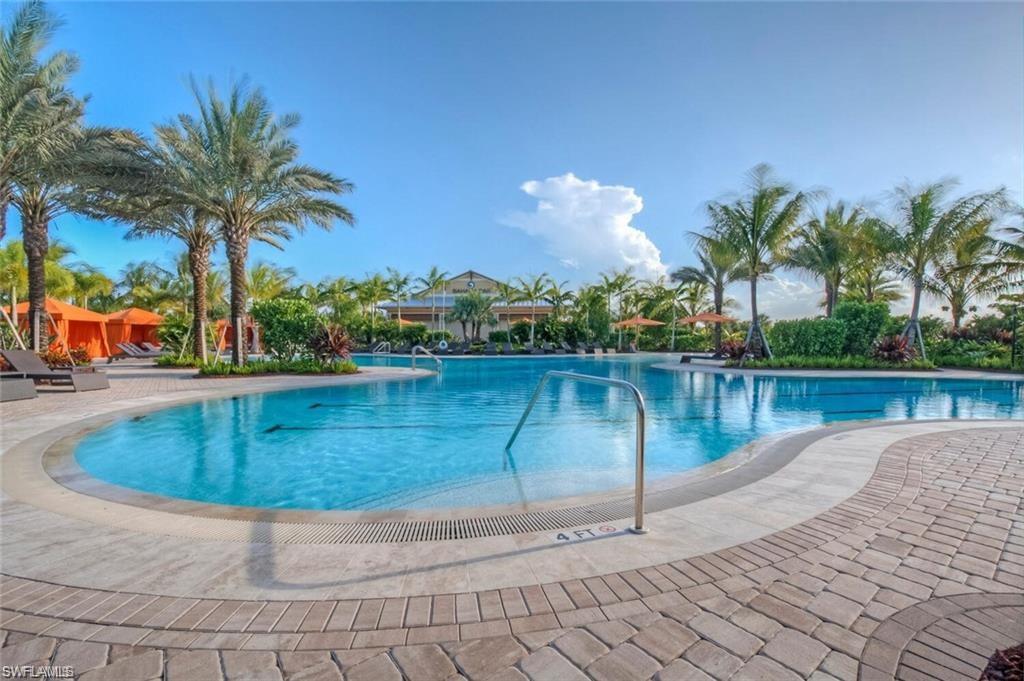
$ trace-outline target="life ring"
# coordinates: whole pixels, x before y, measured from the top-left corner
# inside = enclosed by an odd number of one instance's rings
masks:
[[[438,344],[438,349],[443,350],[447,350],[448,346],[448,344],[446,340],[441,340]]]

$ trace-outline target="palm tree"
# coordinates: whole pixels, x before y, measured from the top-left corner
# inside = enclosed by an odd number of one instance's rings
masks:
[[[697,244],[696,254],[700,263],[699,267],[690,266],[682,267],[671,274],[672,280],[684,283],[702,283],[711,290],[713,302],[713,311],[720,316],[728,303],[726,296],[726,288],[730,284],[746,277],[739,253],[733,249],[725,242],[713,235],[706,235],[691,233]],[[719,321],[714,327],[714,345],[716,354],[721,354],[722,325]]]
[[[757,305],[757,284],[783,262],[786,251],[807,200],[807,195],[774,178],[770,166],[760,163],[748,173],[747,195],[727,203],[711,202],[707,207],[712,233],[739,256],[739,260],[750,286],[751,324],[745,343],[747,355],[772,357],[760,320]]]
[[[850,209],[841,201],[826,207],[822,216],[811,218],[797,233],[797,242],[788,255],[787,266],[808,272],[822,279],[825,285],[825,295],[824,304],[826,317],[832,317],[841,287],[855,259],[855,244],[862,224],[862,209],[858,207]]]
[[[544,301],[552,306],[552,313],[556,318],[560,318],[565,309],[573,303],[575,299],[574,293],[566,288],[570,282],[566,281],[559,283],[552,281],[550,287],[544,297]]]
[[[954,184],[951,180],[944,180],[918,188],[906,185],[897,186],[894,195],[895,223],[887,226],[888,238],[893,245],[890,255],[893,268],[913,286],[913,298],[910,316],[901,334],[912,345],[917,344],[925,358],[925,348],[919,321],[921,297],[932,269],[949,254],[954,243],[979,222],[991,217],[1007,203],[1004,190],[969,195],[947,202],[945,200]]]
[[[193,355],[198,358],[205,358],[207,353],[206,340],[206,326],[209,316],[208,296],[208,282],[211,271],[211,257],[219,236],[218,228],[209,217],[188,204],[178,202],[173,192],[169,197],[154,198],[155,194],[134,198],[116,198],[114,206],[108,206],[107,211],[130,224],[125,238],[138,239],[155,236],[180,240],[186,247],[187,268],[191,281]],[[165,176],[173,176],[181,179],[189,175],[190,169],[186,167],[172,169],[165,165],[182,160],[155,150],[151,157],[156,161],[152,172]]]
[[[9,24],[0,30],[0,240],[5,237],[7,209],[13,197],[14,178],[26,170],[49,165],[63,153],[68,135],[75,136],[84,104],[65,90],[69,79],[78,69],[78,57],[65,51],[55,51],[44,59],[42,55],[60,23],[39,0],[31,0],[18,7]]]
[[[550,289],[552,282],[547,272],[537,276],[530,276],[525,279],[521,277],[517,279],[523,298],[531,303],[531,320],[530,343],[533,344],[535,337],[536,315],[536,305],[537,301],[543,299]]]
[[[18,302],[19,291],[24,291],[27,287],[28,275],[24,248],[20,240],[15,240],[0,249],[0,290],[9,294],[9,302],[12,320],[16,326],[18,319],[16,307]]]
[[[448,279],[449,275],[448,271],[443,271],[434,264],[426,275],[417,279],[417,283],[423,287],[423,293],[431,296],[431,319],[432,331],[436,334],[437,329],[436,308],[436,293]]]
[[[452,318],[459,322],[462,328],[463,340],[468,341],[479,341],[481,336],[481,329],[484,324],[494,324],[495,320],[492,308],[494,302],[493,298],[479,291],[474,290],[459,296],[455,299],[452,308]]]
[[[246,285],[250,300],[254,303],[267,301],[283,296],[291,286],[296,274],[295,268],[281,267],[262,261],[257,263],[248,270]]]
[[[903,298],[898,279],[894,279],[889,270],[890,254],[895,246],[892,242],[890,232],[885,224],[876,218],[868,218],[862,221],[853,241],[852,263],[849,269],[841,290],[841,296],[850,300],[868,302],[895,302]]]
[[[980,296],[995,289],[1003,283],[1002,273],[989,266],[997,251],[998,242],[990,236],[989,231],[993,221],[985,219],[966,229],[957,237],[949,252],[939,259],[932,274],[925,280],[925,289],[945,302],[951,315],[953,330],[959,330],[964,317],[971,307],[971,302]]]
[[[513,303],[518,302],[522,299],[522,292],[516,285],[511,282],[497,282],[496,287],[498,296],[503,302],[506,309],[506,328],[508,335],[508,341],[511,342],[511,323],[512,311],[511,307]],[[498,321],[500,326],[500,314]]]
[[[370,337],[370,343],[375,342],[375,322],[378,312],[377,308],[380,302],[385,299],[389,292],[389,288],[386,280],[379,274],[375,273],[359,284],[357,288],[357,296],[369,315],[371,328]]]
[[[152,310],[166,310],[167,303],[176,301],[177,296],[172,289],[173,274],[154,261],[129,262],[122,271],[117,285],[120,303],[127,307],[136,307]]]
[[[404,274],[396,269],[388,267],[387,270],[388,275],[387,280],[390,294],[397,305],[397,315],[399,320],[401,320],[401,309],[402,301],[408,297],[413,279],[412,274]]]
[[[619,316],[622,317],[623,305],[623,296],[637,285],[637,280],[632,274],[632,267],[627,267],[621,272],[613,270],[609,273],[601,273],[602,287],[607,297],[607,301],[609,317],[614,318],[612,314],[612,300],[614,296],[618,296],[618,308]],[[618,331],[617,348],[622,350],[622,331],[621,326]]]
[[[96,267],[82,264],[72,270],[75,292],[75,297],[79,300],[82,307],[88,310],[90,299],[104,295],[110,295],[114,288],[114,282]]]
[[[243,337],[243,320],[247,304],[246,269],[250,241],[258,240],[280,248],[280,242],[310,223],[329,230],[336,219],[353,225],[354,216],[332,197],[350,193],[354,187],[347,181],[298,162],[299,147],[290,135],[300,121],[295,114],[275,117],[266,98],[260,90],[250,90],[244,82],[233,84],[226,100],[220,97],[211,82],[204,94],[193,80],[192,89],[199,112],[199,116],[179,115],[176,124],[157,126],[157,138],[164,151],[185,166],[197,169],[195,181],[175,183],[174,190],[181,202],[193,207],[218,225],[226,247],[231,281],[231,320],[237,338]],[[241,364],[245,358],[244,344],[235,343],[232,352],[232,363]]]

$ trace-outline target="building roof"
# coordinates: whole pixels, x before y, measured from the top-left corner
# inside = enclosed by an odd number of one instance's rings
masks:
[[[108,320],[105,315],[60,301],[56,299],[47,297],[45,301],[45,310],[56,320],[80,321],[104,323]],[[28,314],[29,301],[21,301],[16,307],[19,317]],[[9,312],[11,308],[5,308]]]

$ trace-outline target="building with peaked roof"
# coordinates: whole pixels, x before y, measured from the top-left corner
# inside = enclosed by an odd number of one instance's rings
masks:
[[[423,290],[417,291],[401,302],[401,318],[404,322],[423,324],[429,329],[445,328],[457,337],[462,335],[461,323],[450,319],[453,304],[458,297],[474,291],[497,298],[492,309],[499,323],[485,326],[480,330],[484,339],[490,331],[506,328],[509,320],[514,323],[523,319],[530,320],[533,309],[538,322],[552,313],[552,306],[545,301],[538,301],[534,307],[529,301],[506,302],[500,298],[498,286],[501,282],[473,270],[469,270],[444,281],[437,291]],[[379,305],[393,320],[398,318],[398,303],[391,301]]]

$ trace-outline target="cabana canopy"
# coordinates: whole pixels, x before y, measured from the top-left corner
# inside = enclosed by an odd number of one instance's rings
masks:
[[[52,320],[52,324],[48,322],[49,332],[57,336],[58,340],[53,344],[52,349],[84,347],[90,358],[110,356],[109,344],[106,327],[107,319],[105,315],[82,308],[51,298],[45,298],[45,310]],[[28,315],[29,305],[28,301],[23,301],[16,306],[20,327],[27,329],[30,322]]]
[[[711,312],[705,312],[692,316],[679,319],[676,322],[683,324],[708,323],[726,323],[735,322],[737,319]]]
[[[137,344],[144,342],[159,344],[159,340],[156,332],[159,325],[164,319],[161,315],[139,308],[132,307],[107,315],[107,330],[109,342],[115,345],[122,342],[129,342]]]

